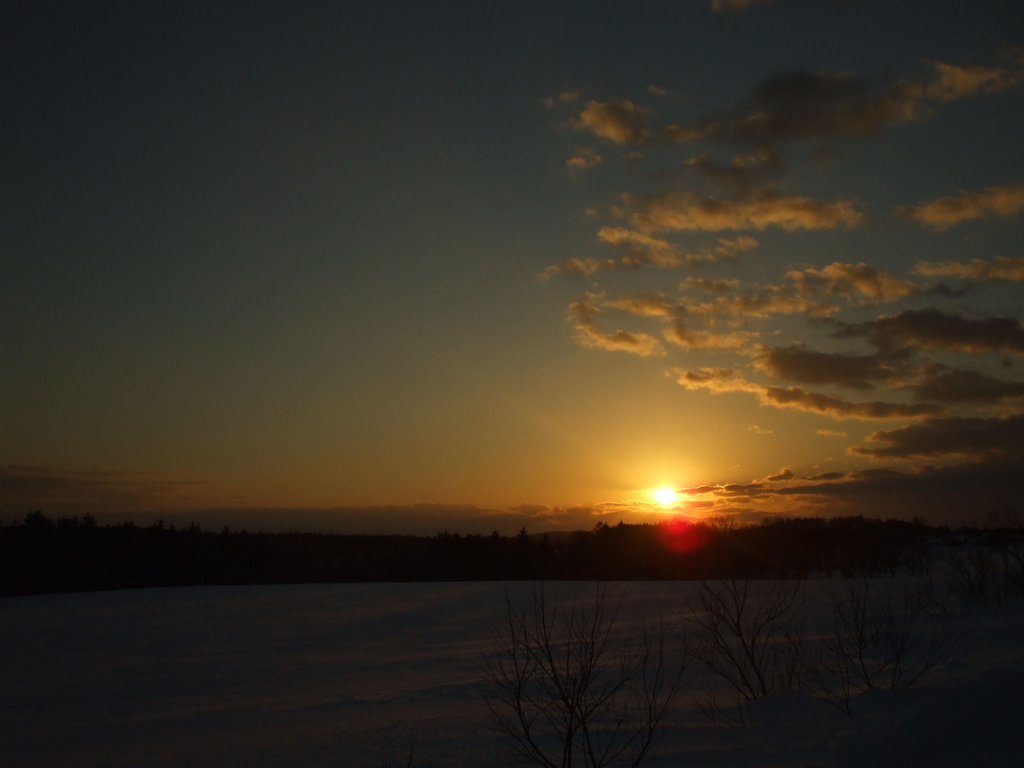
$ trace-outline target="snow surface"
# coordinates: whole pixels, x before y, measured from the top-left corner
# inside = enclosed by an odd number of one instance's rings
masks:
[[[503,617],[506,588],[516,603],[527,598],[524,584],[434,583],[181,588],[6,598],[0,601],[0,756],[1,766],[361,766],[405,765],[411,747],[414,766],[511,766],[502,736],[492,731],[479,680],[482,657],[491,647],[489,628]],[[997,612],[975,611],[955,617],[959,638],[953,658],[910,689],[869,691],[854,700],[852,719],[807,693],[789,690],[755,702],[749,728],[714,725],[696,707],[697,685],[692,679],[645,766],[1015,766],[1024,766],[1024,610],[1020,605]],[[670,617],[695,600],[696,584],[683,582],[608,584],[612,595],[625,590],[621,623],[628,625],[661,612]],[[550,584],[563,595],[592,585]]]

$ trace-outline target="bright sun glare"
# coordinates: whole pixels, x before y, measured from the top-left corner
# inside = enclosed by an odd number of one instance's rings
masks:
[[[662,487],[651,492],[655,500],[661,505],[666,507],[671,505],[677,500],[678,496],[676,492],[672,488],[666,487]]]

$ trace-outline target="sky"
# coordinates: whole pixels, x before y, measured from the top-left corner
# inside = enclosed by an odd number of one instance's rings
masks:
[[[655,521],[672,514],[752,521],[771,514],[921,518],[948,524],[1023,511],[1024,421],[1024,7],[1018,2],[847,0],[475,3],[470,2],[157,2],[7,3],[0,20],[0,518],[43,512],[358,532],[590,528],[597,520]]]

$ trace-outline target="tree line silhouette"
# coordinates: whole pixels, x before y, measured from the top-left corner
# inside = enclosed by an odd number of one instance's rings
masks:
[[[184,528],[158,521],[145,528],[132,523],[101,525],[91,516],[50,518],[36,510],[17,522],[0,523],[0,596],[170,586],[291,583],[493,580],[652,580],[806,578],[824,574],[850,576],[893,574],[902,566],[913,568],[937,548],[955,547],[966,538],[993,546],[1022,536],[1021,527],[1005,526],[985,530],[928,525],[921,521],[879,520],[862,517],[812,518],[773,518],[756,525],[733,525],[724,520],[608,525],[602,522],[589,531],[530,534],[524,529],[514,536],[439,532],[435,536],[274,533],[203,529],[194,522]]]

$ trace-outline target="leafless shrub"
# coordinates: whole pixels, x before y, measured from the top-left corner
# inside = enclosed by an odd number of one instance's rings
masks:
[[[945,560],[945,571],[950,592],[961,604],[964,609],[997,607],[1000,603],[997,587],[996,561],[990,548],[973,542],[948,547]]]
[[[729,713],[709,687],[703,709],[716,722],[719,718],[743,724],[747,721],[746,704],[783,687],[797,687],[802,677],[805,659],[800,622],[798,599],[801,582],[785,580],[755,582],[748,579],[701,583],[698,594],[700,610],[689,612],[686,618],[696,629],[692,654],[711,675],[727,682],[733,694],[734,714]]]
[[[928,578],[934,573],[938,560],[938,554],[936,546],[933,542],[926,540],[918,540],[904,548],[901,558],[903,566],[910,575],[916,578]]]
[[[931,609],[938,602],[930,581],[876,584],[868,580],[857,580],[829,590],[830,613],[823,622],[820,652],[815,656],[810,675],[811,686],[820,697],[849,714],[851,701],[855,693],[876,687],[888,688],[909,687],[948,656],[954,643],[946,615]]]
[[[495,652],[486,659],[484,674],[487,704],[499,731],[509,737],[514,757],[521,762],[547,768],[596,767],[620,764],[638,767],[656,740],[660,727],[679,690],[683,667],[682,656],[669,657],[663,620],[652,629],[644,628],[637,639],[623,639],[615,629],[621,600],[609,601],[605,587],[597,586],[592,601],[581,600],[577,594],[567,601],[548,600],[543,584],[530,587],[528,605],[518,610],[506,592],[506,621],[492,631]]]
[[[1024,597],[1024,542],[1011,540],[1002,543],[997,552],[998,565],[1002,576],[1003,590],[1007,600],[1020,598]]]

